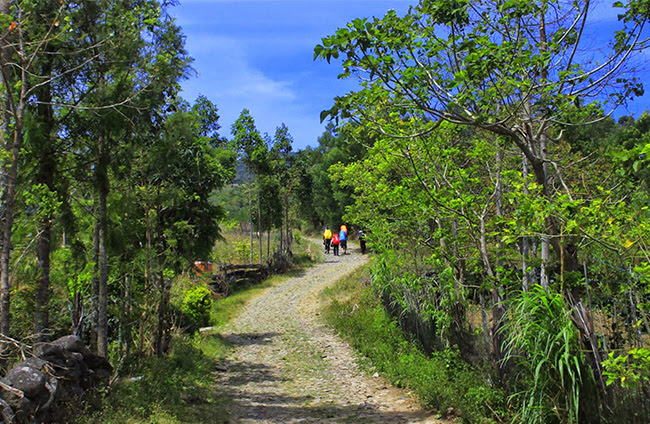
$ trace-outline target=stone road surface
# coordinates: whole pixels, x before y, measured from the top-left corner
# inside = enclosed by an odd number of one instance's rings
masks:
[[[223,336],[233,344],[234,348],[216,373],[219,386],[223,388],[230,417],[229,423],[382,423],[447,423],[451,422],[436,419],[433,413],[421,410],[409,394],[390,386],[378,376],[371,376],[360,371],[351,348],[323,323],[319,312],[321,291],[366,262],[366,258],[355,249],[350,249],[347,255],[335,257],[329,254],[325,262],[306,271],[301,275],[274,286],[249,303],[243,312],[222,331]]]

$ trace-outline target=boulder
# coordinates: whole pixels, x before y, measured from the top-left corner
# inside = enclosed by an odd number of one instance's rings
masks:
[[[21,362],[8,371],[7,375],[0,381],[0,413],[5,424],[62,422],[61,417],[65,417],[65,408],[69,405],[73,405],[83,400],[87,391],[107,385],[113,369],[106,359],[91,352],[77,336],[66,336],[49,343],[40,343],[34,347],[34,356]]]

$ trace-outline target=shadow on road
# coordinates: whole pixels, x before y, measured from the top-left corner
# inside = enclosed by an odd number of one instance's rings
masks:
[[[245,333],[231,334],[224,337],[225,341],[235,346],[263,345],[271,343],[273,338],[279,335],[279,333],[273,332],[269,332],[265,333]]]
[[[422,412],[402,412],[382,411],[377,407],[368,403],[353,404],[346,399],[321,398],[310,395],[291,395],[277,393],[275,382],[288,380],[281,376],[280,366],[273,367],[263,364],[247,362],[241,362],[228,365],[227,370],[219,375],[220,386],[231,416],[227,419],[215,422],[229,423],[266,424],[309,423],[379,423],[385,424],[408,423],[422,423]]]

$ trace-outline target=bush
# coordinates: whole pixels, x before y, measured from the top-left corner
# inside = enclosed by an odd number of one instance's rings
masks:
[[[590,394],[595,392],[595,381],[587,360],[581,349],[580,333],[570,319],[570,311],[561,293],[556,293],[537,285],[528,292],[523,292],[509,301],[508,322],[504,328],[506,348],[505,361],[512,361],[517,364],[519,372],[517,386],[521,389],[512,396],[512,400],[519,408],[519,419],[523,422],[554,422],[572,424],[580,422],[592,422],[591,417],[600,414],[598,400],[589,398]]]
[[[213,302],[210,290],[204,286],[199,286],[190,289],[185,292],[181,310],[191,326],[201,327],[209,324],[210,316],[210,312]]]

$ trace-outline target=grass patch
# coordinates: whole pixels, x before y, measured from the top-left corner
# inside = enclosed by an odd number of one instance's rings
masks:
[[[100,405],[89,405],[88,409],[95,407],[93,412],[89,412],[75,421],[80,424],[101,422],[105,424],[186,423],[227,423],[228,418],[223,405],[227,402],[214,384],[213,374],[218,359],[224,357],[229,348],[218,335],[191,339],[178,337],[175,341],[172,351],[166,358],[144,358],[138,365],[138,372],[131,377],[122,379],[111,388],[110,392],[101,400]]]
[[[389,317],[369,286],[369,274],[367,268],[362,269],[344,278],[324,294],[330,299],[330,305],[326,312],[326,318],[353,347],[368,360],[363,364],[368,370],[373,369],[383,375],[396,386],[408,388],[418,396],[423,406],[430,407],[442,412],[441,415],[457,415],[466,423],[495,423],[497,415],[502,418],[507,415],[505,411],[505,394],[491,387],[489,373],[473,368],[462,360],[457,352],[451,349],[428,356],[421,351],[416,344],[407,340],[395,320]]]

